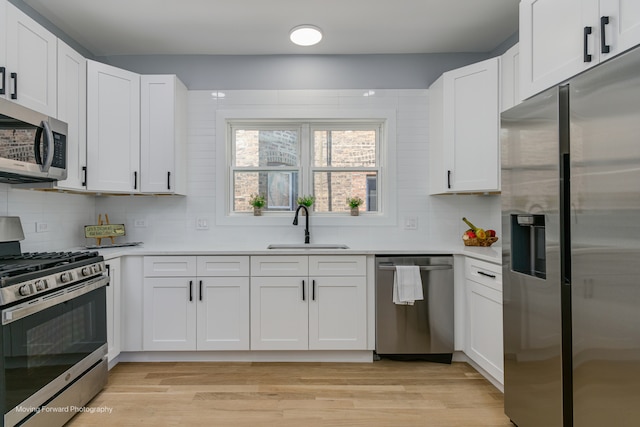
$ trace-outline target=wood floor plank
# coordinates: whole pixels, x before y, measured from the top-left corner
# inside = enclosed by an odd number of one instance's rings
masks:
[[[394,426],[447,427],[513,427],[503,412],[503,395],[466,363],[444,364],[382,360],[371,363],[120,363],[110,372],[108,385],[86,408],[106,408],[110,413],[81,412],[69,422],[68,427],[124,426],[153,427],[193,426],[238,427]]]

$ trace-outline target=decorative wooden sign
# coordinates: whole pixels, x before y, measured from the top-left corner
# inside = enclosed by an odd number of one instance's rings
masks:
[[[115,244],[115,237],[118,237],[126,235],[124,224],[110,224],[109,219],[107,214],[105,214],[105,222],[103,222],[101,213],[98,217],[98,225],[89,225],[84,227],[85,231],[85,238],[96,238],[96,246],[100,246],[103,238],[107,238],[111,239],[111,244]]]

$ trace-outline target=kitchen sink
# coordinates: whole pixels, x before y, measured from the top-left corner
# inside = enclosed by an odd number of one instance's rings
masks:
[[[311,243],[307,244],[301,243],[295,243],[293,244],[272,244],[268,245],[267,249],[349,249],[348,245],[340,244],[321,244]]]

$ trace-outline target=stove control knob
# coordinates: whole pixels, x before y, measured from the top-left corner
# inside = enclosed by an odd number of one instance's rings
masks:
[[[82,268],[81,272],[83,276],[88,276],[92,274],[92,269],[89,265],[89,267],[86,267]]]
[[[20,286],[18,291],[21,296],[27,296],[31,294],[32,292],[32,291],[29,285],[23,285],[21,286]]]
[[[34,283],[34,284],[36,291],[42,291],[46,289],[47,289],[47,285],[46,280],[39,280]]]
[[[72,278],[72,276],[70,272],[64,272],[60,275],[60,279],[62,283],[64,283],[69,282]]]

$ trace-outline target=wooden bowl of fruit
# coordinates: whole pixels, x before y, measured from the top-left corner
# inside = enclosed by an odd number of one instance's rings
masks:
[[[462,239],[465,246],[480,246],[487,247],[498,241],[498,237],[496,237],[496,231],[491,229],[485,230],[481,228],[476,227],[469,221],[465,218],[461,218],[470,228],[463,233]]]

